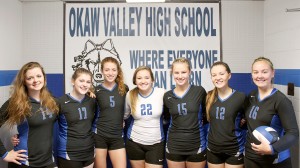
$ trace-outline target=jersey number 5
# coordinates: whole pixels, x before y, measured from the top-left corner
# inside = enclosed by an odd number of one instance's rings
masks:
[[[114,96],[110,96],[110,107],[115,107],[115,103]]]

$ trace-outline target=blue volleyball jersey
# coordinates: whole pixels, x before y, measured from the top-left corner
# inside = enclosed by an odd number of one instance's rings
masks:
[[[164,105],[170,114],[171,119],[167,135],[166,152],[173,154],[186,155],[190,155],[199,153],[203,152],[206,148],[206,136],[207,134],[203,122],[205,120],[205,103],[206,93],[205,89],[201,86],[197,86],[191,85],[183,96],[177,96],[172,89],[164,94]]]
[[[98,85],[95,89],[96,98],[99,108],[99,113],[96,119],[97,126],[95,132],[97,134],[105,137],[112,138],[122,138],[123,136],[123,118],[124,114],[125,100],[126,94],[122,95],[120,95],[118,88],[118,84],[114,84],[116,85],[111,89],[107,89],[102,85]],[[128,87],[126,85],[126,91],[128,91]]]
[[[59,112],[59,131],[57,149],[58,156],[67,160],[80,161],[85,161],[90,160],[94,158],[94,148],[93,131],[92,133],[94,119],[96,110],[96,100],[87,96],[82,100],[80,101],[73,98],[68,94],[66,94],[58,99],[59,107],[60,111]]]
[[[257,155],[251,147],[251,143],[259,144],[256,139],[252,133],[257,127],[262,126],[269,126],[273,128],[279,133],[280,139],[272,145],[274,152],[273,158],[277,158],[274,163],[282,161],[290,157],[289,149],[292,145],[296,143],[299,135],[299,132],[294,110],[291,101],[282,93],[276,89],[273,89],[272,93],[268,96],[262,100],[259,97],[257,90],[250,93],[249,98],[249,103],[248,107],[246,111],[246,116],[248,129],[247,138],[245,149],[245,156],[252,159],[264,160],[264,157],[271,157],[267,155]]]
[[[238,156],[244,152],[244,146],[245,142],[246,130],[240,127],[240,122],[244,115],[244,104],[246,96],[242,93],[234,90],[226,99],[222,99],[219,97],[216,98],[216,102],[212,105],[209,112],[210,116],[210,126],[208,136],[208,149],[216,153],[224,153]]]
[[[32,115],[25,118],[23,122],[17,125],[18,135],[20,142],[18,145],[14,147],[14,151],[21,150],[28,150],[24,154],[28,155],[28,160],[24,161],[21,161],[22,164],[33,167],[45,167],[54,163],[53,153],[52,149],[53,129],[54,124],[57,118],[56,114],[41,106],[40,102],[37,101],[31,98],[29,98],[32,107],[31,112]],[[6,110],[8,106],[9,100],[1,107],[1,116],[2,123],[8,119],[7,112]],[[0,145],[0,149],[2,158],[4,158],[7,153],[4,147]]]

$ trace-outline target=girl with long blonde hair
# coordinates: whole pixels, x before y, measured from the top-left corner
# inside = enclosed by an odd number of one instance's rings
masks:
[[[206,90],[201,86],[191,85],[189,80],[191,73],[190,61],[185,58],[179,58],[173,61],[171,69],[171,73],[176,84],[175,88],[165,93],[163,98],[165,107],[166,106],[171,117],[170,125],[168,131],[166,146],[166,155],[168,166],[170,168],[204,168],[206,163],[206,130],[204,129],[205,113],[205,104]]]
[[[277,168],[292,168],[291,157],[289,149],[298,141],[299,135],[299,130],[295,114],[292,103],[282,92],[275,88],[273,84],[275,75],[275,70],[271,61],[271,60],[265,57],[259,57],[252,63],[252,79],[257,88],[257,90],[252,91],[249,96],[249,104],[246,110],[247,127],[248,129],[245,148],[245,161],[244,163],[246,168],[260,167]],[[262,139],[256,139],[252,133],[258,126],[267,126],[275,129],[279,136],[279,140],[271,144],[269,144],[261,138]]]
[[[153,86],[154,81],[154,77],[151,68],[146,66],[139,66],[135,71],[133,77],[133,84],[137,86],[126,94],[126,100],[125,113],[124,118],[126,119],[131,115],[133,119],[132,120],[127,132],[126,151],[131,164],[131,168],[162,168],[164,161],[164,141],[163,122],[162,118],[163,108],[163,97],[165,90],[161,88],[157,88]]]

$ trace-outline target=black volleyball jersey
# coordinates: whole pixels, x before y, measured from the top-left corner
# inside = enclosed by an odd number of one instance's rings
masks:
[[[15,151],[24,149],[28,151],[24,154],[28,155],[28,160],[24,161],[19,161],[24,165],[32,167],[45,167],[54,163],[53,153],[52,149],[53,137],[53,127],[55,122],[57,118],[56,114],[41,106],[40,102],[37,101],[31,98],[29,98],[32,107],[31,110],[31,116],[26,117],[22,123],[17,125],[18,135],[20,142],[17,146],[13,147]],[[1,115],[1,119],[0,123],[4,123],[8,118],[6,109],[7,109],[9,103],[8,99],[3,105],[0,110]],[[0,154],[3,159],[7,154],[7,152],[0,140]]]
[[[247,138],[245,149],[246,153],[245,156],[249,158],[255,159],[259,159],[263,160],[268,155],[258,155],[253,151],[251,147],[251,143],[256,143],[255,138],[252,133],[254,129],[260,126],[269,126],[275,129],[278,133],[281,139],[272,144],[273,149],[275,154],[278,154],[278,160],[274,160],[277,162],[280,162],[291,156],[289,153],[289,148],[297,141],[299,134],[295,113],[291,101],[281,92],[276,89],[273,89],[272,93],[267,97],[262,100],[260,100],[257,90],[250,93],[249,98],[249,105],[246,111],[246,116],[248,129]]]
[[[85,96],[83,100],[79,101],[74,98],[69,94],[66,94],[58,99],[59,107],[60,111],[59,112],[59,121],[58,123],[59,127],[59,131],[57,149],[57,154],[58,156],[67,160],[79,161],[83,161],[90,160],[94,158],[94,152],[93,127],[93,123],[95,116],[95,114],[97,107],[95,99],[91,98],[92,97]]]
[[[97,101],[99,108],[99,113],[96,120],[97,126],[95,133],[102,136],[112,138],[122,138],[123,136],[123,121],[125,102],[126,93],[125,94],[121,96],[118,89],[118,84],[114,84],[116,85],[110,90],[106,88],[101,84],[96,87],[95,91]],[[126,85],[126,92],[127,92],[128,91],[128,87]]]
[[[245,98],[246,98],[245,94],[234,90],[226,99],[222,99],[219,97],[216,98],[216,102],[212,105],[209,112],[210,116],[210,127],[208,135],[208,149],[214,152],[218,153],[220,152],[232,155],[236,155],[238,156],[243,153],[246,133],[246,130],[240,127],[240,122],[244,115],[244,108]]]
[[[175,94],[173,90],[166,92],[163,97],[165,109],[169,112],[171,117],[168,131],[167,135],[166,152],[173,154],[186,155],[190,155],[200,153],[206,149],[206,131],[203,126],[204,115],[205,113],[205,105],[206,91],[202,86],[198,86],[190,85],[185,94],[180,97]]]

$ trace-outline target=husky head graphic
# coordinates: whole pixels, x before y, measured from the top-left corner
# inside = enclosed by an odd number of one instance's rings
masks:
[[[87,41],[84,46],[84,49],[80,55],[74,57],[74,63],[76,64],[72,65],[73,72],[74,71],[78,68],[85,68],[92,72],[93,76],[93,82],[95,86],[103,82],[104,79],[100,68],[101,60],[102,60],[107,57],[112,57],[119,61],[120,65],[122,64],[121,60],[118,53],[115,48],[111,39],[106,39],[103,43],[99,44],[97,44],[90,40]]]

